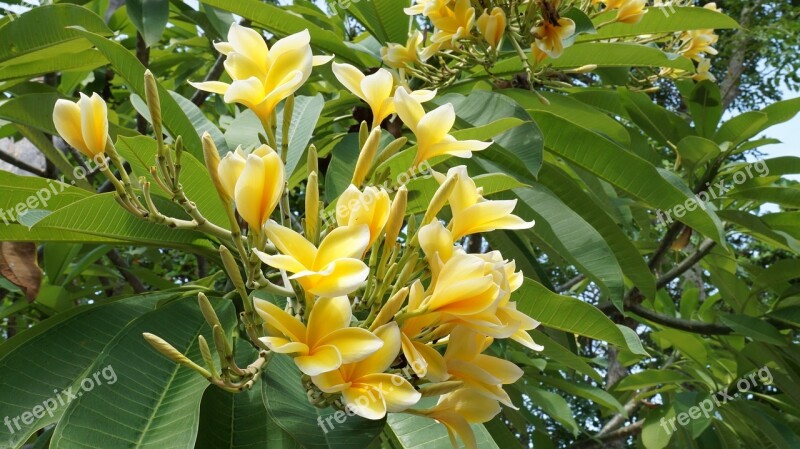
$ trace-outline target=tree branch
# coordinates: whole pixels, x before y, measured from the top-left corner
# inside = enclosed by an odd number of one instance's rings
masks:
[[[1,150],[0,151],[0,160],[1,160],[20,169],[40,177],[46,177],[47,173],[44,171],[30,165],[25,162],[19,160]]]

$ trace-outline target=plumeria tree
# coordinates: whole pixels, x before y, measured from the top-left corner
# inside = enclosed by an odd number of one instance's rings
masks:
[[[784,175],[800,172],[798,158],[753,159],[750,154],[773,140],[757,137],[800,111],[797,98],[723,120],[722,96],[710,69],[720,30],[739,26],[712,2],[616,0],[498,2],[377,0],[321,5],[301,0],[282,5],[254,1],[132,1],[38,6],[0,21],[0,83],[2,135],[31,142],[47,159],[43,170],[8,155],[3,159],[39,177],[0,172],[3,189],[0,264],[4,342],[0,347],[0,446],[145,448],[298,447],[414,448],[583,447],[796,447],[797,414],[798,240],[796,187]],[[663,87],[676,91],[677,111],[652,102]]]

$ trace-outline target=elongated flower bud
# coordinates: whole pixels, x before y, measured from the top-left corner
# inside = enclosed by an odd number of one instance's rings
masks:
[[[409,291],[409,287],[404,287],[392,296],[382,307],[380,311],[371,325],[369,330],[373,331],[379,327],[389,322],[392,318],[399,311],[408,295]]]
[[[218,150],[211,135],[207,132],[205,132],[202,137],[203,152],[205,164],[210,177],[221,198],[225,201],[231,200],[224,190],[219,177],[219,170],[220,158]]]
[[[370,132],[361,149],[354,172],[351,183],[359,188],[372,167],[373,162],[379,146],[381,135],[381,128],[377,127]]]
[[[198,295],[198,301],[201,312],[209,326],[213,328],[215,326],[222,326],[217,315],[206,295],[201,292]]]
[[[311,173],[314,172],[319,173],[318,154],[315,145],[311,144],[308,149],[307,164],[307,173]]]
[[[237,290],[237,291],[246,293],[245,283],[240,271],[239,266],[228,248],[224,246],[220,246],[219,250],[224,267],[232,283]],[[242,299],[247,302],[247,297]]]
[[[317,246],[319,239],[319,190],[317,172],[311,172],[308,177],[305,198],[305,208],[306,212],[305,219],[305,226],[306,238]]]
[[[458,174],[454,174],[448,177],[439,187],[435,193],[421,224],[424,225],[432,221],[447,202],[450,195],[455,187],[459,177]]]
[[[75,148],[88,157],[92,158],[97,155],[105,152],[108,130],[107,106],[104,100],[95,92],[90,98],[81,92],[80,98],[77,102],[61,99],[57,100],[53,112],[53,122],[58,133],[69,145]]]
[[[163,339],[151,333],[143,333],[143,336],[150,345],[164,356],[175,362],[192,369],[208,379],[212,378],[211,373],[190,360],[183,354]]]
[[[201,355],[209,369],[211,373],[213,378],[216,379],[219,377],[217,373],[216,368],[211,352],[210,348],[204,336],[199,334],[198,338],[198,342]]]
[[[145,87],[145,97],[150,114],[155,135],[159,137],[162,135],[162,120],[160,99],[157,86],[157,82],[150,69],[146,70],[144,75]]]
[[[396,241],[403,224],[407,205],[407,197],[408,191],[405,186],[401,186],[398,190],[393,201],[386,227],[386,235],[385,240],[387,245],[392,246]]]

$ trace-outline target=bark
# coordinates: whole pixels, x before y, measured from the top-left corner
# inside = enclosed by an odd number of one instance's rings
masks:
[[[746,51],[750,41],[749,28],[755,13],[761,6],[764,0],[756,0],[750,5],[744,6],[741,12],[739,19],[740,28],[734,36],[733,41],[733,49],[732,56],[729,62],[725,77],[721,84],[723,110],[727,110],[739,94],[739,88],[741,76],[744,73],[746,65]]]

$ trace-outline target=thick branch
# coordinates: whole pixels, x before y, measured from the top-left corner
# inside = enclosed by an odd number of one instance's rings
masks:
[[[17,159],[1,150],[0,151],[0,160],[1,160],[20,169],[40,177],[46,177],[47,174],[43,171],[24,162]]]

